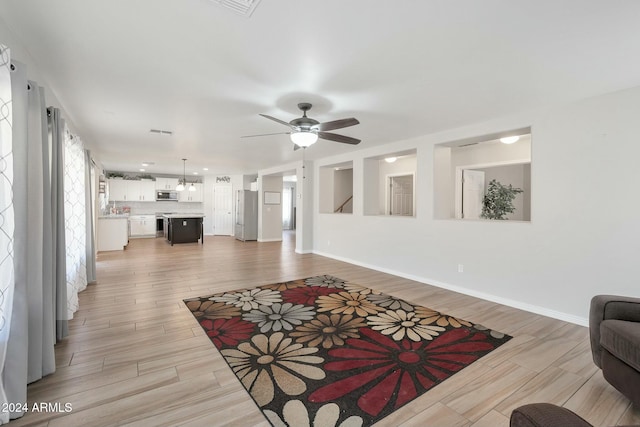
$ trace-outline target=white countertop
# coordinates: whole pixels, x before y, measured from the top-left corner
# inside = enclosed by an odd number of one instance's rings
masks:
[[[126,214],[112,214],[114,215],[109,215],[99,216],[99,219],[128,219],[130,215]]]

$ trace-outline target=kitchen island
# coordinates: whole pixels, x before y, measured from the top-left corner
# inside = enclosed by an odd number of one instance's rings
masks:
[[[204,214],[198,214],[172,213],[172,214],[163,214],[164,224],[164,235],[171,244],[172,247],[174,243],[191,243],[200,241],[204,245],[203,222]]]

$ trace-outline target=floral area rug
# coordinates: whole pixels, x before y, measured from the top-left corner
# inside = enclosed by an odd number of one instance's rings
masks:
[[[273,426],[368,426],[383,418],[509,340],[509,336],[488,329],[335,277],[324,275],[184,300],[186,304],[264,414]]]

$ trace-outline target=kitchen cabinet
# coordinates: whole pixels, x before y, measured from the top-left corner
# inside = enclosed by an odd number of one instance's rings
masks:
[[[111,217],[103,217],[98,219],[97,240],[97,247],[98,251],[104,251],[123,250],[128,243],[128,218],[125,216],[115,215]]]
[[[168,178],[156,177],[155,185],[155,189],[158,190],[170,190],[175,191],[176,187],[178,184],[178,179],[176,178]]]
[[[148,237],[156,237],[156,215],[133,215],[129,217],[129,235],[131,238]]]
[[[194,183],[195,191],[190,191],[188,190],[191,184],[187,184],[185,190],[179,192],[178,198],[179,202],[203,202],[203,184],[199,183]]]
[[[109,201],[155,201],[155,181],[128,180],[109,179]]]
[[[108,179],[109,193],[109,201],[127,201],[127,181],[122,179]]]
[[[156,183],[153,181],[129,181],[129,182],[138,184],[133,184],[128,192],[131,197],[132,198],[128,200],[137,200],[140,202],[156,202]]]

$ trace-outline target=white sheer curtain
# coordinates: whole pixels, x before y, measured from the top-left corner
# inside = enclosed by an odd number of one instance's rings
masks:
[[[64,186],[66,254],[67,288],[67,311],[68,319],[72,319],[75,312],[79,309],[78,298],[78,293],[85,289],[87,285],[87,266],[86,262],[87,248],[86,205],[85,156],[84,145],[79,137],[71,134],[68,129],[65,129],[64,152]]]
[[[10,51],[4,45],[0,45],[0,369],[4,372],[7,348],[10,332],[14,284],[13,238],[14,230],[14,212],[12,204],[13,165],[12,146],[12,98],[10,68]],[[0,381],[0,404],[8,404],[4,381]],[[5,423],[9,421],[9,412],[0,411],[0,423]]]

